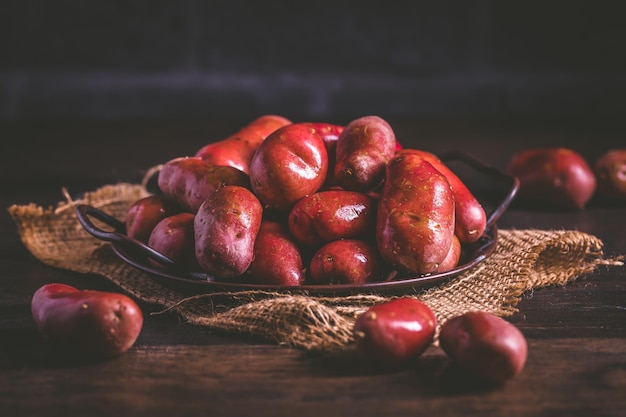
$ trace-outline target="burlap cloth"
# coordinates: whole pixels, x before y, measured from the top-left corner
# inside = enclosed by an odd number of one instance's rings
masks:
[[[23,243],[34,256],[47,265],[86,274],[97,274],[115,283],[123,291],[144,302],[162,306],[161,311],[175,312],[190,323],[232,333],[244,334],[313,352],[330,352],[344,349],[352,343],[352,327],[357,316],[369,307],[389,299],[390,295],[356,295],[337,297],[327,297],[257,291],[190,295],[180,293],[159,284],[145,273],[125,263],[116,256],[109,244],[93,237],[86,232],[77,219],[74,208],[75,203],[84,203],[96,207],[121,220],[132,203],[148,193],[142,184],[114,184],[85,194],[77,201],[68,196],[55,207],[43,208],[35,204],[10,206],[9,211],[16,224]],[[481,310],[507,317],[517,311],[517,305],[524,293],[541,287],[566,284],[602,265],[622,265],[621,259],[605,259],[601,239],[583,232],[567,230],[499,230],[497,246],[493,254],[474,268],[442,285],[408,295],[419,298],[433,309],[440,325],[449,318],[469,310]]]

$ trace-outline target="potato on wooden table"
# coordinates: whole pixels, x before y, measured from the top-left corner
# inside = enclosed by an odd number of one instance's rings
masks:
[[[32,316],[39,331],[44,339],[48,340],[65,353],[101,358],[113,357],[127,351],[135,342],[141,331],[143,324],[143,315],[141,309],[133,300],[124,294],[92,290],[81,290],[65,284],[51,283],[40,287],[34,294],[31,301]]]
[[[593,169],[596,176],[598,188],[598,194],[609,199],[622,200],[626,200],[626,149],[612,149],[599,156],[594,162]]]
[[[368,360],[384,366],[395,367],[405,365],[417,359],[432,343],[434,339],[437,325],[437,318],[429,306],[417,299],[409,297],[400,297],[376,305],[370,308],[358,317],[354,325],[353,331],[356,351],[358,355]]]
[[[593,171],[581,154],[571,149],[559,147],[537,148],[528,149],[515,153],[509,161],[506,171],[520,180],[518,199],[564,209],[582,209],[595,193],[597,182]]]

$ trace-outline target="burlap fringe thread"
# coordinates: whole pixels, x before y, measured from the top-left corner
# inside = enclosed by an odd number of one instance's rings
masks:
[[[23,206],[15,205],[9,208],[24,244],[35,257],[47,265],[86,274],[97,274],[115,283],[124,291],[142,301],[162,306],[164,311],[174,311],[190,323],[232,333],[244,334],[313,352],[330,352],[344,349],[352,343],[352,328],[356,317],[368,308],[391,298],[386,295],[357,295],[337,297],[320,297],[274,292],[255,291],[186,295],[159,284],[143,272],[125,263],[114,254],[109,243],[98,240],[87,233],[77,220],[74,208],[77,203],[90,204],[123,221],[130,204],[148,194],[143,184],[118,184],[105,186],[74,201],[64,190],[66,201],[47,209],[31,204]],[[492,255],[473,269],[440,286],[406,295],[418,298],[430,306],[436,314],[440,325],[449,318],[467,311],[480,310],[503,316],[513,315],[522,294],[530,290],[552,285],[563,285],[603,265],[623,265],[621,259],[605,259],[602,242],[596,237],[578,231],[556,230],[500,230],[497,247]]]

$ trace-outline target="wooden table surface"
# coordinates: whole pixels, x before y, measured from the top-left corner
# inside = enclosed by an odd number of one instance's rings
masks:
[[[73,196],[116,181],[139,181],[147,168],[179,155],[192,153],[202,145],[226,136],[240,126],[238,121],[204,122],[196,121],[152,122],[148,121],[92,123],[38,122],[0,125],[0,204],[5,208],[0,216],[0,377],[0,415],[5,416],[318,416],[581,416],[626,416],[626,269],[604,266],[564,287],[543,288],[524,295],[517,313],[508,319],[520,328],[529,342],[529,358],[522,374],[500,386],[488,386],[442,371],[446,359],[441,350],[432,346],[414,367],[391,372],[367,372],[335,362],[330,363],[298,350],[189,325],[173,314],[150,315],[156,307],[144,304],[145,324],[136,344],[127,353],[105,362],[67,363],[58,361],[41,340],[30,314],[30,300],[35,290],[47,282],[60,282],[84,288],[117,290],[112,284],[96,277],[87,277],[43,265],[24,248],[6,209],[13,204],[36,203],[47,207],[63,199],[63,186]],[[488,163],[502,169],[514,151],[533,146],[567,146],[576,149],[591,161],[608,148],[626,146],[625,130],[600,124],[542,123],[423,123],[407,121],[390,121],[404,145],[438,152],[451,149],[468,151]],[[607,255],[626,254],[626,206],[608,205],[594,200],[583,210],[574,212],[534,209],[514,203],[498,221],[499,228],[577,229],[596,235],[604,241]]]

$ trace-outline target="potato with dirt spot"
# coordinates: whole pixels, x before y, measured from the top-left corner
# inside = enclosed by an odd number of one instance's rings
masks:
[[[279,128],[291,123],[290,119],[277,115],[263,115],[252,121],[233,134],[221,140],[206,145],[197,151],[195,155],[213,165],[220,166],[230,166],[240,170],[248,174],[250,161],[257,149],[267,136]]]
[[[265,208],[281,211],[289,210],[293,204],[302,198],[319,190],[325,182],[328,168],[328,156],[323,140],[314,127],[305,123],[295,123],[280,128],[267,137],[258,148],[253,157],[250,164],[250,174],[251,186],[254,193],[260,200]]]
[[[394,131],[388,122],[378,116],[370,115],[353,120],[346,126],[337,140],[336,149],[336,162],[334,170],[334,181],[345,189],[355,191],[369,191],[379,186],[384,179],[386,164],[396,152],[396,139]]]
[[[196,157],[177,157],[166,162],[162,167],[158,175],[158,185],[163,194],[175,201],[184,209],[192,213],[196,212],[204,200],[213,194],[216,190],[225,185],[235,185],[250,188],[249,176],[238,169],[228,166],[217,166]]]
[[[310,264],[310,283],[315,284],[360,284],[381,281],[385,271],[385,265],[377,250],[375,244],[356,239],[341,239],[326,243],[315,252]]]
[[[249,283],[254,284],[288,286],[299,286],[305,283],[305,270],[300,250],[297,244],[286,225],[272,220],[263,220],[256,238],[254,249],[254,258],[246,274]]]
[[[408,153],[398,155],[391,159],[387,166],[386,180],[383,186],[377,208],[376,238],[378,248],[383,258],[401,272],[417,274],[436,273],[449,252],[454,238],[455,210],[453,193],[446,177],[420,156]]]
[[[143,325],[143,315],[139,306],[130,297],[119,293],[91,290],[80,290],[72,286],[58,283],[51,283],[40,287],[34,294],[31,301],[32,316],[38,330],[43,337],[63,353],[69,355],[78,355],[99,358],[109,358],[125,352],[134,344],[140,333]]]
[[[455,234],[462,243],[472,243],[477,241],[483,234],[486,228],[487,222],[487,218],[486,213],[482,205],[461,179],[442,161],[434,154],[427,151],[415,149],[403,149],[398,153],[414,153],[424,158],[430,163],[440,172],[445,175],[453,191],[455,202]]]
[[[305,197],[295,203],[289,212],[287,221],[290,231],[300,244],[310,246],[318,246],[325,243],[342,238],[357,238],[374,237],[376,208],[376,201],[373,197],[359,192],[342,190],[320,191]]]
[[[256,196],[248,189],[240,186],[226,185],[218,189],[202,203],[195,216],[194,227],[196,257],[203,270],[212,275],[218,280],[225,280],[240,276],[249,268],[254,256],[254,245],[261,224],[263,213],[262,205]]]
[[[142,242],[147,243],[151,233],[155,226],[162,220],[167,217],[178,213],[182,210],[180,206],[171,199],[161,195],[151,195],[139,199],[133,203],[127,212],[125,220],[126,232],[127,236]]]

